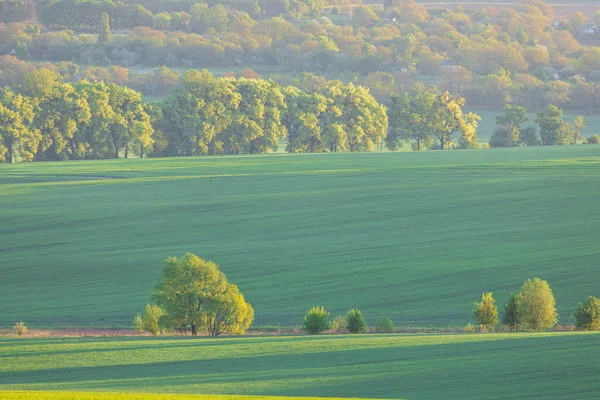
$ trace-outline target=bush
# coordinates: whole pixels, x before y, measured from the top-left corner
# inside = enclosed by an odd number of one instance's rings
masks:
[[[391,319],[386,317],[387,318],[382,318],[376,321],[376,332],[379,333],[393,333],[397,330],[396,329]]]
[[[476,322],[480,324],[481,330],[483,332],[487,332],[490,326],[495,326],[498,322],[498,314],[493,297],[492,293],[491,292],[487,293],[482,293],[482,301],[478,303],[476,302],[474,303],[473,316]]]
[[[304,319],[303,328],[304,331],[310,334],[318,334],[328,329],[330,325],[329,320],[330,313],[325,310],[324,307],[315,306],[306,312]]]
[[[520,323],[529,329],[534,330],[550,329],[558,322],[558,316],[556,310],[554,297],[551,288],[547,282],[538,278],[526,280],[518,296],[517,308],[517,312]]]
[[[141,315],[139,314],[137,314],[134,318],[133,323],[133,327],[136,331],[141,333],[142,332],[144,331],[144,323]]]
[[[600,135],[596,134],[594,134],[594,135],[587,139],[584,143],[589,144],[600,144]]]
[[[337,315],[339,316],[334,317],[330,327],[331,330],[336,332],[343,331],[346,327],[346,320],[345,316],[341,315]]]
[[[165,314],[163,310],[159,306],[147,304],[144,314],[142,318],[143,322],[143,328],[147,331],[154,335],[160,335],[163,331],[161,321],[161,319]]]
[[[16,335],[21,336],[28,333],[29,332],[29,328],[27,327],[23,321],[20,321],[16,323],[13,329]]]
[[[468,323],[464,328],[464,332],[467,333],[472,333],[476,331],[475,326],[470,323]]]
[[[346,317],[346,326],[348,330],[352,333],[361,333],[367,331],[367,325],[360,310],[356,309],[357,308],[352,308],[348,313]]]
[[[339,6],[333,6],[331,9],[331,13],[332,15],[336,15],[340,14],[340,10],[341,11]]]
[[[572,317],[576,319],[576,328],[579,330],[595,331],[600,330],[600,299],[592,296],[589,296],[584,303],[580,303],[578,309],[573,313]]]

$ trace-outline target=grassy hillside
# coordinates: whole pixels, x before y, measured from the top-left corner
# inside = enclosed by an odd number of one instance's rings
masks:
[[[397,325],[463,325],[471,319],[472,303],[485,291],[493,291],[499,305],[529,277],[538,276],[549,281],[554,290],[562,323],[572,323],[569,314],[586,295],[598,295],[600,222],[600,146],[556,147],[444,152],[249,156],[47,163],[0,165],[0,326],[8,327],[22,319],[32,327],[67,325],[103,327],[129,326],[134,314],[143,308],[168,256],[193,252],[218,263],[232,282],[237,283],[256,310],[256,325],[300,325],[305,309],[322,303],[333,315],[358,305],[371,325],[381,316],[390,316]]]
[[[599,334],[542,333],[537,334],[429,335],[378,335],[299,337],[270,337],[174,339],[150,338],[104,339],[0,339],[0,390],[20,389],[188,393],[359,397],[426,399],[456,399],[492,397],[496,399],[536,398],[573,399],[597,398],[597,379],[600,369],[597,359],[600,355]]]

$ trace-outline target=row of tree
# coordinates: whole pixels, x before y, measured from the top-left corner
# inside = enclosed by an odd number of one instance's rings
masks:
[[[0,162],[115,158],[220,154],[255,154],[275,150],[287,138],[287,152],[303,152],[372,151],[385,144],[393,152],[408,143],[416,149],[478,148],[477,138],[478,114],[462,112],[466,100],[446,93],[427,91],[394,96],[389,107],[379,104],[366,88],[331,80],[306,92],[294,86],[283,87],[270,80],[224,77],[215,77],[207,71],[188,70],[179,80],[176,89],[161,103],[145,104],[139,92],[111,83],[80,81],[73,83],[60,82],[53,71],[41,68],[25,75],[21,85],[0,90]],[[562,111],[552,105],[539,112],[536,119],[540,133],[533,127],[521,128],[527,118],[527,111],[522,107],[507,105],[503,116],[497,118],[497,127],[490,140],[491,147],[574,144],[580,139],[584,123],[583,117],[579,117],[571,124],[564,121]]]
[[[512,294],[504,306],[504,312],[501,323],[514,331],[524,328],[530,330],[540,330],[551,329],[558,321],[558,315],[556,309],[556,302],[548,282],[537,278],[526,280],[518,294]],[[576,328],[580,330],[600,330],[600,299],[590,296],[573,312],[572,316],[576,321]],[[499,322],[498,312],[493,295],[489,293],[483,293],[481,301],[474,303],[473,318],[480,326],[482,331],[487,331]]]

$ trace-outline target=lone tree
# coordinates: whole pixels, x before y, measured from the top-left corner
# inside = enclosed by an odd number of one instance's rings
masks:
[[[558,316],[555,305],[555,300],[551,288],[547,282],[538,278],[533,279],[528,279],[524,284],[518,296],[517,314],[521,323],[528,329],[535,330],[550,329],[558,322]]]
[[[483,332],[487,332],[490,326],[495,326],[498,322],[498,314],[497,310],[493,296],[491,292],[487,293],[483,293],[481,302],[475,302],[474,304],[473,315],[476,322],[480,324],[481,329]]]
[[[182,258],[171,257],[165,260],[162,280],[157,283],[151,299],[164,310],[168,326],[181,332],[185,332],[189,326],[192,335],[196,335],[200,331],[206,332],[210,335],[219,335],[223,333],[244,334],[253,321],[254,311],[251,305],[247,303],[237,286],[229,283],[224,275],[213,262],[204,260],[196,255],[188,253]]]
[[[110,28],[109,15],[104,11],[100,16],[98,27],[98,42],[103,43],[109,43],[111,40],[111,33]]]
[[[576,321],[576,328],[579,330],[595,331],[600,330],[600,299],[592,296],[589,296],[584,302],[579,304],[579,306],[572,316]]]
[[[518,303],[519,299],[518,295],[512,294],[511,295],[507,302],[504,305],[504,312],[502,320],[502,324],[507,326],[513,331],[517,331],[519,327],[520,322],[518,316]]]
[[[367,331],[367,325],[365,320],[360,310],[356,308],[353,308],[348,311],[346,318],[346,325],[348,330],[352,333],[362,333]]]

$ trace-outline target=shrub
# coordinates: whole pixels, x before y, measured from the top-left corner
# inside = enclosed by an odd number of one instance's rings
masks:
[[[464,332],[467,333],[472,333],[476,331],[475,326],[470,323],[468,323],[464,328]]]
[[[391,319],[386,317],[384,318],[380,318],[376,323],[376,332],[379,333],[392,333],[396,331],[396,329]]]
[[[339,6],[333,6],[331,9],[331,13],[332,15],[336,15],[340,14],[340,10],[341,11]]]
[[[489,327],[494,325],[498,323],[498,314],[493,297],[492,293],[491,292],[487,293],[482,293],[482,301],[478,303],[476,302],[474,303],[473,316],[477,323],[479,323],[482,331],[484,332],[488,331]]]
[[[21,336],[28,333],[29,332],[29,328],[27,327],[23,321],[20,321],[16,323],[13,329],[16,335]]]
[[[517,314],[521,323],[529,329],[534,330],[550,329],[557,323],[558,317],[555,306],[555,300],[551,288],[547,282],[538,278],[526,280],[518,296]]]
[[[144,330],[144,323],[141,315],[139,314],[138,314],[134,317],[133,324],[133,328],[138,332],[143,332]]]
[[[600,329],[600,299],[592,296],[589,296],[584,302],[579,304],[579,306],[572,316],[576,321],[576,328],[579,330],[595,331]]]
[[[303,328],[304,331],[310,334],[318,334],[328,329],[330,325],[329,320],[330,313],[325,310],[324,307],[315,306],[306,312],[304,319]]]
[[[518,303],[519,299],[518,295],[512,294],[511,295],[507,302],[504,305],[504,312],[502,320],[502,324],[508,326],[510,330],[517,331],[519,327],[518,310]]]
[[[367,325],[360,310],[356,309],[357,308],[352,308],[348,313],[346,317],[346,326],[348,330],[352,333],[361,333],[367,331]]]
[[[163,331],[161,322],[161,318],[165,315],[164,311],[157,305],[153,305],[147,304],[143,317],[142,316],[144,330],[149,332],[154,335],[159,335]]]
[[[346,328],[346,320],[345,316],[341,315],[337,315],[339,316],[334,317],[331,323],[330,329],[337,332],[342,331]]]
[[[589,144],[600,144],[600,135],[596,134],[594,134],[594,135],[587,139],[584,143]]]

